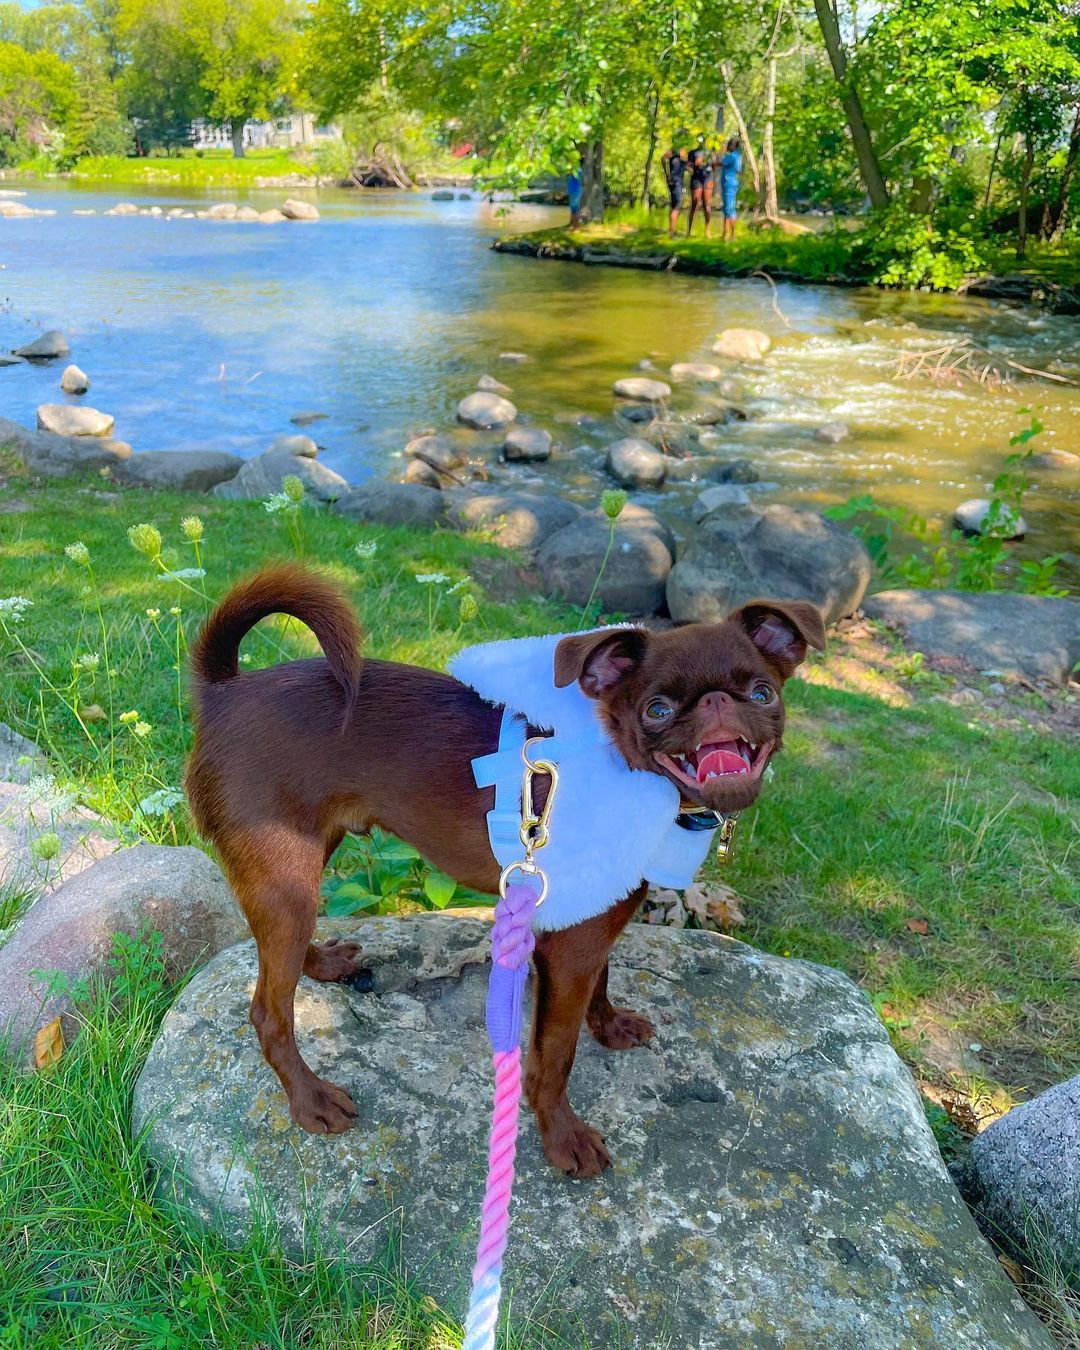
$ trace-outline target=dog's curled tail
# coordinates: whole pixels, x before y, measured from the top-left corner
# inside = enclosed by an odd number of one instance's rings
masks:
[[[195,689],[239,676],[238,650],[241,640],[256,623],[271,614],[282,613],[298,619],[315,633],[328,663],[331,674],[345,692],[347,709],[352,707],[360,686],[362,629],[350,605],[333,585],[314,573],[294,564],[281,564],[265,568],[232,588],[206,621],[191,652]]]

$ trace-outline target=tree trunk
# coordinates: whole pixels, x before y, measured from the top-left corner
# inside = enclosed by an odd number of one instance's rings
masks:
[[[872,142],[857,90],[847,77],[847,64],[836,15],[831,7],[830,0],[814,0],[814,5],[822,35],[839,90],[864,185],[874,208],[883,208],[889,204],[889,195]]]
[[[912,184],[911,207],[912,214],[918,216],[926,216],[930,214],[932,199],[933,182],[929,175],[923,174],[915,176]]]
[[[1080,104],[1076,110],[1071,132],[1066,160],[1059,185],[1057,197],[1051,213],[1049,240],[1053,243],[1059,242],[1063,235],[1066,223],[1070,190],[1080,155]]]
[[[592,142],[579,144],[578,148],[581,157],[582,175],[582,217],[592,221],[601,221],[604,217],[605,202],[603,168],[603,147],[602,138]]]
[[[771,221],[777,221],[779,214],[774,149],[774,124],[776,101],[777,67],[777,58],[774,56],[769,59],[767,66],[766,97],[766,108],[762,147],[763,187],[763,208],[765,217]]]
[[[243,132],[246,119],[234,119],[230,124],[233,153],[234,158],[240,158],[244,157]]]
[[[732,89],[733,72],[730,60],[720,61],[720,69],[725,85],[725,101],[732,113],[738,131],[747,168],[750,174],[755,195],[760,202],[762,189],[760,167],[751,144],[747,127]]]
[[[1005,133],[1001,129],[996,137],[989,169],[983,204],[984,213],[988,208],[990,200],[992,187],[1003,138]]]
[[[1034,142],[1029,132],[1024,138],[1025,149],[1020,187],[1020,195],[1018,217],[1018,235],[1016,255],[1019,260],[1025,258],[1028,229],[1027,215],[1030,181],[1034,160]]]
[[[657,126],[660,97],[660,87],[656,84],[653,89],[651,104],[648,115],[648,149],[643,172],[643,198],[646,209],[651,206],[650,182],[657,141]]]

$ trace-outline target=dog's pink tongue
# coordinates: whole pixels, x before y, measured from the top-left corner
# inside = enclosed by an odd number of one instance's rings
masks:
[[[739,752],[735,741],[717,743],[708,753],[701,757],[697,767],[697,778],[699,783],[704,783],[710,774],[744,773],[748,771],[747,763]]]

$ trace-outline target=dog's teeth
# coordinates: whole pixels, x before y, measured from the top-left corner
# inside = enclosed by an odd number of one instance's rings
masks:
[[[718,777],[720,775],[715,771],[711,771],[707,774],[706,781],[710,781]]]

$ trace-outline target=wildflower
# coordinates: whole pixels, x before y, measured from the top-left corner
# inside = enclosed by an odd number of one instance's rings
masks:
[[[16,595],[0,599],[0,619],[8,619],[15,625],[23,619],[28,608],[32,606],[33,601],[25,597]]]
[[[129,541],[135,549],[150,559],[155,560],[159,558],[162,546],[162,538],[159,530],[153,525],[146,523],[141,523],[132,526],[127,530]]]
[[[463,625],[475,619],[480,611],[476,600],[471,593],[465,592],[461,597],[459,604],[459,623]]]
[[[144,816],[153,817],[165,815],[184,800],[184,792],[174,787],[165,787],[150,794],[138,803],[138,809]]]
[[[30,853],[35,860],[45,862],[52,860],[60,853],[61,841],[59,835],[54,832],[45,832],[35,838],[30,845]]]
[[[269,514],[275,514],[292,509],[294,504],[283,491],[269,495],[263,502],[264,510]]]
[[[145,611],[148,618],[152,621],[156,622],[160,617],[161,612],[159,608],[149,608]]]
[[[443,573],[432,573],[430,574],[419,574],[415,576],[416,582],[423,585],[439,585],[449,583],[451,578]]]
[[[96,653],[86,653],[79,657],[76,663],[78,668],[88,673],[96,672],[99,668],[100,664],[100,655]]]
[[[199,516],[188,516],[181,519],[180,526],[185,538],[192,542],[199,542],[204,536],[204,522]]]
[[[304,500],[305,488],[301,479],[294,475],[289,475],[283,478],[281,486],[283,493],[290,503],[299,504]]]
[[[119,715],[119,721],[123,724],[131,724],[139,721],[139,715],[137,710],[129,710]]]
[[[140,738],[144,738],[152,732],[152,726],[144,721],[137,721],[132,728],[133,734]]]
[[[87,546],[81,541],[74,541],[65,547],[64,552],[68,559],[80,566],[88,567],[90,563],[90,554]]]
[[[449,589],[447,593],[451,595],[458,593],[468,586],[471,582],[471,577],[466,575],[453,585]]]
[[[199,567],[188,567],[162,572],[159,579],[163,581],[180,581],[200,579],[206,576],[206,570]]]
[[[628,493],[620,489],[607,489],[601,495],[601,508],[605,516],[612,521],[618,518],[628,501]]]
[[[238,658],[241,665],[249,665],[252,660],[251,654],[245,653]]]
[[[179,616],[182,612],[180,606],[171,606],[169,612],[170,616]]]
[[[376,542],[371,540],[361,540],[354,545],[353,552],[358,559],[366,561],[375,557],[377,552],[378,546]]]
[[[26,787],[27,799],[32,806],[41,806],[52,815],[65,813],[74,802],[74,794],[60,787],[50,774],[31,775]]]

